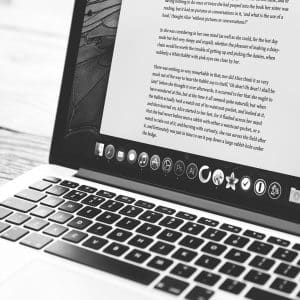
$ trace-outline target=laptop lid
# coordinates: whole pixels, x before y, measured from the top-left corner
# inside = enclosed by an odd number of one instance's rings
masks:
[[[50,158],[50,162],[77,169],[82,168],[171,191],[246,210],[259,213],[296,223],[300,223],[300,163],[298,133],[298,116],[300,109],[297,92],[300,42],[294,38],[300,34],[300,4],[296,2],[271,2],[268,7],[243,4],[238,5],[233,1],[227,1],[222,8],[210,2],[194,1],[98,0],[93,1],[77,0],[75,6],[69,44]]]

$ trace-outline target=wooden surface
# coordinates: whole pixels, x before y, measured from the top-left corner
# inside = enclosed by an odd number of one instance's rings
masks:
[[[51,136],[53,127],[64,62],[73,5],[73,0],[0,0],[0,37],[1,41],[0,56],[0,185],[11,179],[40,164],[47,163],[48,159]]]

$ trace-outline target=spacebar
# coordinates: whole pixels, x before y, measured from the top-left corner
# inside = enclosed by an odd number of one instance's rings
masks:
[[[246,298],[254,300],[264,300],[268,299],[277,300],[290,300],[290,298],[287,298],[283,296],[279,295],[266,291],[257,288],[253,288],[246,294]]]
[[[150,284],[154,279],[158,277],[159,273],[148,270],[125,262],[97,253],[60,241],[56,241],[47,248],[46,247],[45,252],[64,258],[95,268],[99,270],[103,271],[140,283],[146,285]]]

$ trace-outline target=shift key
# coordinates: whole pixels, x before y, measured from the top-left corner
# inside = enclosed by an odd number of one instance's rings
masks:
[[[29,212],[31,210],[37,206],[33,203],[25,200],[22,200],[17,198],[11,197],[4,201],[0,204],[1,205],[5,207],[25,213]]]

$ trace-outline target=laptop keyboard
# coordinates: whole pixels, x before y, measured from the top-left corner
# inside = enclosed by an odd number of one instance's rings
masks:
[[[186,300],[211,299],[218,289],[232,295],[242,295],[249,299],[258,300],[264,299],[280,300],[289,299],[291,293],[297,293],[300,269],[299,253],[300,245],[277,237],[239,227],[156,204],[124,195],[117,195],[111,191],[101,190],[74,182],[53,177],[47,177],[1,203],[0,210],[0,238],[14,242],[83,264],[146,285],[152,285],[156,289],[177,296],[182,295]]]

